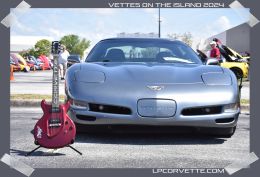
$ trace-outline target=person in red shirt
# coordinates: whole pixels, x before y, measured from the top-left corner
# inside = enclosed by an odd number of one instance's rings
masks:
[[[218,47],[217,49],[217,43],[215,41],[211,41],[213,42],[210,42],[210,45],[212,49],[211,48],[210,54],[210,58],[215,58],[219,60],[220,60],[220,51]]]

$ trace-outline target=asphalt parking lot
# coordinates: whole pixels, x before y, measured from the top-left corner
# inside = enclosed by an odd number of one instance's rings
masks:
[[[241,114],[239,118],[237,131],[230,139],[222,138],[215,138],[203,136],[175,134],[115,134],[77,134],[76,141],[72,146],[83,152],[82,156],[68,148],[59,149],[53,152],[47,149],[41,148],[30,156],[25,158],[25,153],[36,147],[33,142],[33,136],[31,132],[36,122],[42,116],[42,112],[40,108],[18,108],[12,107],[10,120],[11,126],[10,155],[35,168],[181,168],[222,168],[232,163],[240,161],[243,157],[249,153],[249,134],[250,130],[249,125],[249,114]]]
[[[48,70],[46,71],[37,71],[28,73],[20,72],[15,72],[14,75],[15,79],[14,81],[10,81],[10,93],[13,94],[40,94],[47,95],[52,93],[52,70]],[[241,93],[241,98],[244,99],[248,99],[250,98],[249,93],[250,89],[250,83],[248,82],[244,82],[243,85]],[[60,81],[59,93],[61,94],[65,94],[64,87],[64,81]]]
[[[51,95],[52,93],[52,70],[47,70],[45,71],[31,71],[30,73],[20,72],[14,72],[14,76],[15,80],[11,81],[10,82],[10,93],[13,94],[34,94]],[[64,95],[65,94],[64,87],[64,80],[60,80],[59,89],[59,93]]]
[[[78,134],[76,140],[73,146],[82,152],[82,157],[68,147],[54,151],[41,148],[31,156],[25,158],[25,154],[30,150],[36,147],[33,142],[33,136],[31,132],[37,120],[41,118],[42,114],[42,110],[38,107],[31,108],[15,107],[11,107],[11,127],[10,154],[16,158],[35,168],[179,168],[222,168],[232,163],[240,161],[243,156],[249,153],[249,114],[241,114],[239,118],[237,131],[233,137],[228,139],[224,138],[215,138],[190,134],[186,135],[182,134],[131,134],[127,133],[121,134]],[[52,92],[52,71],[38,71],[27,73],[20,72],[14,73],[15,80],[10,82],[10,90],[11,94],[39,94],[50,95]],[[249,99],[249,82],[244,82],[244,86],[241,95],[243,99]],[[64,94],[64,81],[60,81],[60,94]]]

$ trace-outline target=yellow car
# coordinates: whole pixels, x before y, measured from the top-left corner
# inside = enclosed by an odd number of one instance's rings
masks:
[[[220,50],[223,62],[220,65],[220,66],[231,69],[235,74],[238,79],[242,78],[246,78],[248,77],[249,69],[249,63],[250,57],[247,56],[247,57],[241,55],[232,49],[224,45],[218,45],[219,50]]]
[[[25,61],[21,60],[23,61],[21,61],[18,55],[13,53],[10,54],[10,58],[18,67],[19,65],[20,70],[25,72],[29,72],[30,70],[30,68]]]
[[[228,54],[231,60],[236,60],[240,62],[245,62],[249,63],[250,57],[251,56],[243,56],[234,50],[229,47],[225,46],[226,45],[221,45],[222,49],[227,53],[225,54]]]
[[[246,78],[248,77],[249,67],[248,63],[244,62],[227,62],[223,61],[225,62],[220,63],[220,67],[221,66],[225,68],[228,68],[233,71],[236,76],[238,79],[242,78]]]
[[[220,51],[221,55],[222,62],[220,64],[221,67],[227,68],[233,71],[237,78],[238,79],[243,78],[247,78],[249,73],[249,61],[250,57],[244,57],[239,54],[230,48],[224,45],[219,45],[218,47]],[[199,50],[196,51],[198,52],[200,57],[205,64],[206,59],[208,58],[206,54]]]

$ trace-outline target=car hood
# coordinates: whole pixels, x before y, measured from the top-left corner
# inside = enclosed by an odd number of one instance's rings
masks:
[[[93,79],[97,78],[98,82],[102,81],[101,77],[104,76],[104,82],[109,83],[113,82],[123,84],[121,83],[127,82],[138,83],[136,82],[149,83],[164,83],[173,84],[202,83],[202,75],[208,73],[223,73],[222,67],[216,66],[209,66],[194,64],[173,64],[143,63],[84,63],[80,65],[80,69],[77,74],[77,79],[83,82],[91,78],[93,83]]]

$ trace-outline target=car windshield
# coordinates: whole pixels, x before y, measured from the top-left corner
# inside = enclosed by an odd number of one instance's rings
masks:
[[[193,64],[191,63],[202,64],[197,54],[188,46],[178,41],[162,40],[136,40],[127,39],[123,40],[105,40],[98,43],[92,50],[88,56],[85,62],[148,62],[171,63],[176,63]]]

